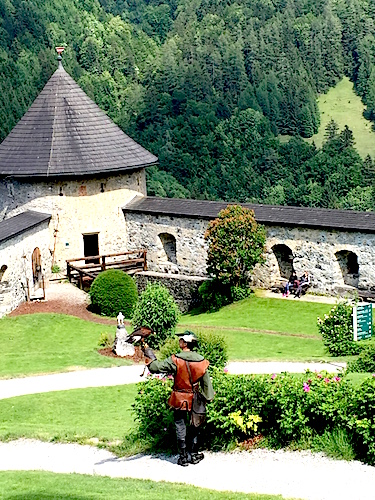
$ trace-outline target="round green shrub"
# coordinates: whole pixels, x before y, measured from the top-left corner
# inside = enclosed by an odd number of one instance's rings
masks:
[[[133,327],[146,326],[152,329],[155,334],[148,338],[148,344],[154,348],[158,348],[164,343],[167,338],[173,337],[178,320],[180,316],[180,312],[176,303],[169,291],[165,286],[156,283],[147,285],[145,291],[141,293],[139,300],[134,310],[132,321]]]
[[[205,332],[199,331],[195,333],[198,340],[198,345],[196,349],[197,352],[210,362],[210,366],[214,368],[224,368],[224,367],[228,360],[227,347],[224,336],[216,334],[212,332]],[[179,339],[176,337],[167,339],[160,349],[159,354],[160,359],[164,360],[165,359],[173,354],[180,352]]]
[[[137,288],[133,279],[123,271],[112,269],[101,273],[96,277],[91,286],[89,292],[93,311],[106,316],[115,317],[121,311],[126,318],[131,318],[138,296]]]
[[[359,355],[357,359],[349,363],[348,368],[348,372],[368,372],[375,373],[375,343],[368,344],[370,345],[365,345],[362,351]]]
[[[331,355],[336,356],[341,356],[357,354],[363,349],[358,342],[354,342],[353,339],[352,306],[346,302],[341,302],[331,309],[329,313],[325,315],[323,319],[318,318],[318,329],[322,336],[324,345]]]
[[[217,280],[206,280],[201,284],[198,290],[202,303],[200,308],[204,311],[213,312],[218,310],[222,307],[231,303],[232,302],[231,291],[229,286],[225,286]]]

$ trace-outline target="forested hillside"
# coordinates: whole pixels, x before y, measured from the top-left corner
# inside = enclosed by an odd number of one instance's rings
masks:
[[[149,193],[158,195],[344,208],[375,209],[373,160],[369,157],[363,161],[357,152],[350,129],[339,131],[333,121],[327,126],[326,141],[320,150],[302,140],[317,133],[320,119],[316,101],[317,95],[333,86],[345,75],[353,81],[357,92],[367,106],[367,117],[375,120],[375,0],[99,0],[0,0],[0,139],[4,138],[26,110],[57,66],[53,46],[65,45],[64,65],[80,85],[111,117],[126,132],[159,157],[160,166],[149,169]],[[278,134],[288,134],[294,136],[288,143],[279,143]]]

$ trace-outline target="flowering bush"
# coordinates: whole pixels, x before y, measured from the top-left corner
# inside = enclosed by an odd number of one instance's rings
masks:
[[[339,432],[348,435],[356,453],[356,457],[372,464],[375,464],[375,376],[365,381],[357,390],[353,385],[336,375],[308,372],[303,376],[294,376],[289,374],[260,376],[256,375],[229,375],[220,370],[213,370],[213,384],[216,395],[213,401],[207,407],[208,413],[204,431],[201,437],[205,439],[204,445],[209,449],[223,449],[234,443],[241,443],[264,436],[273,447],[286,446],[293,442],[305,441],[311,443],[313,439],[322,438]],[[139,386],[139,392],[134,406],[140,434],[159,443],[169,450],[175,441],[175,433],[173,425],[173,413],[167,408],[167,401],[171,388],[171,381],[152,379]]]
[[[340,356],[358,354],[362,348],[359,343],[353,341],[352,306],[346,302],[341,302],[331,309],[329,313],[323,316],[325,318],[318,318],[318,329],[322,336],[325,347],[333,356]]]

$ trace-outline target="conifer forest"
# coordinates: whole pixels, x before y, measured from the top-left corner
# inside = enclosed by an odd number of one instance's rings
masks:
[[[346,75],[365,106],[365,119],[375,122],[375,0],[0,0],[0,140],[4,139],[31,104],[57,67],[55,46],[66,46],[62,61],[65,68],[92,99],[129,135],[159,158],[159,166],[148,168],[148,195],[375,211],[375,163],[371,157],[360,157],[349,123],[341,131],[332,119],[325,130],[325,140],[319,149],[309,139],[318,131],[320,120],[317,97],[336,85]]]

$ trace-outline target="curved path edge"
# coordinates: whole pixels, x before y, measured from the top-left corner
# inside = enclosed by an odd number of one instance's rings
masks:
[[[0,400],[23,395],[92,387],[112,386],[136,383],[146,379],[142,376],[144,365],[138,363],[137,365],[125,366],[110,368],[104,368],[81,370],[77,371],[0,380]],[[318,371],[325,370],[331,373],[336,373],[345,367],[345,363],[332,364],[328,363],[277,362],[230,362],[227,366],[228,372],[234,374],[267,374],[287,372],[296,373],[303,373],[308,369],[312,371]]]
[[[306,500],[370,500],[373,496],[373,486],[375,482],[375,468],[356,461],[349,462],[332,460],[322,455],[309,452],[300,452],[261,450],[255,450],[251,452],[217,453],[206,453],[206,459],[199,464],[181,468],[176,463],[176,457],[170,457],[150,455],[139,455],[127,458],[118,458],[109,452],[85,445],[48,443],[32,440],[22,439],[0,444],[0,470],[35,470],[59,473],[74,473],[124,478],[136,478],[187,484],[222,491],[232,491],[247,493],[280,494],[287,498],[296,498]]]

